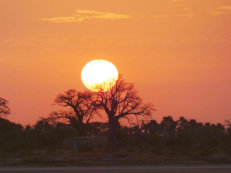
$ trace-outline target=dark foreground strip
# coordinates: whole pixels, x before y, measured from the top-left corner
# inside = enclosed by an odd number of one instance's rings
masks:
[[[81,172],[82,171],[86,172],[103,171],[129,171],[135,172],[146,171],[179,171],[177,170],[185,171],[189,170],[192,171],[201,170],[199,171],[208,170],[218,171],[221,170],[229,170],[230,172],[231,173],[231,165],[212,165],[206,166],[202,165],[204,166],[118,166],[106,167],[108,166],[102,167],[94,167],[96,166],[90,167],[91,166],[87,167],[4,167],[0,168],[0,172],[22,172],[26,171],[26,172],[30,171],[34,172],[43,171],[77,171]]]

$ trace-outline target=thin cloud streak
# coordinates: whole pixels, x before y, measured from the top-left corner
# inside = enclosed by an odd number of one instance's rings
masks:
[[[218,11],[212,11],[208,13],[211,15],[216,16],[224,14],[224,12]]]
[[[231,5],[226,5],[228,6],[222,6],[218,9],[227,10],[231,10]]]
[[[181,13],[183,14],[179,13],[181,14],[169,15],[165,14],[161,15],[153,15],[152,18],[161,18],[174,17],[192,17],[196,15],[192,13]]]
[[[214,15],[215,16],[224,14],[229,11],[231,10],[231,5],[223,5],[225,6],[221,6],[215,9],[212,9],[209,13],[210,15]]]
[[[90,10],[76,10],[76,14],[72,16],[63,16],[59,17],[45,18],[41,18],[38,20],[51,22],[56,23],[67,23],[78,22],[82,22],[86,20],[105,20],[109,20],[126,19],[131,18],[131,16],[127,14],[123,14],[110,12],[105,12]]]
[[[69,17],[55,17],[51,18],[44,18],[38,19],[42,21],[47,21],[55,23],[65,23],[78,22],[82,22],[82,21],[86,19],[84,18],[70,17]]]

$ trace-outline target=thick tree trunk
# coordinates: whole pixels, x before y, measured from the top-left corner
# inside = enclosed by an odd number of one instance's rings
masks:
[[[115,149],[116,141],[116,137],[117,131],[119,127],[119,123],[117,118],[113,117],[114,118],[109,118],[109,123],[108,138],[108,142],[110,149],[114,150]]]
[[[74,119],[70,120],[70,122],[71,126],[77,130],[79,136],[85,136],[86,134],[86,125],[80,122],[75,119]]]
[[[85,124],[81,123],[79,125],[79,135],[81,136],[85,136],[86,134],[86,130],[85,132],[86,128],[85,130]]]

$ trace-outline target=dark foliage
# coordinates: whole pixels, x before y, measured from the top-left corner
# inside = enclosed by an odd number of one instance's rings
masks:
[[[23,126],[19,125],[21,124],[17,124],[10,122],[10,121],[3,118],[0,118],[0,151],[8,151],[13,152],[21,148],[24,142],[23,140],[24,140]]]
[[[54,112],[46,118],[42,118],[32,126],[28,125],[24,128],[22,125],[11,122],[1,116],[9,114],[8,102],[4,99],[0,98],[0,154],[7,152],[15,153],[20,151],[24,152],[28,151],[43,150],[53,151],[57,149],[65,149],[64,141],[75,137],[89,141],[89,136],[93,136],[92,140],[96,137],[109,136],[108,146],[101,146],[101,150],[106,150],[110,148],[110,143],[113,143],[113,150],[117,151],[121,150],[129,152],[134,152],[151,153],[156,155],[179,156],[188,156],[192,158],[206,158],[215,156],[226,157],[231,157],[231,120],[228,120],[223,124],[200,123],[193,119],[188,119],[181,117],[175,121],[171,116],[163,117],[159,124],[156,120],[147,121],[135,124],[131,124],[129,120],[131,116],[135,117],[139,116],[143,117],[150,114],[153,109],[151,104],[145,105],[137,95],[133,85],[125,82],[122,80],[118,80],[114,88],[106,92],[99,92],[95,94],[87,92],[78,92],[75,90],[70,90],[60,95],[56,99],[56,103],[63,106],[72,108],[71,112],[64,111]],[[96,109],[103,110],[109,119],[108,123],[94,122],[90,121],[94,113],[99,113]],[[120,120],[128,120],[127,126],[121,126]],[[82,151],[93,151],[96,147],[86,149],[87,145],[84,144],[85,149]]]
[[[71,109],[71,111],[64,111],[54,112],[51,114],[51,118],[56,119],[64,119],[68,120],[71,125],[78,130],[79,134],[83,136],[86,135],[86,127],[89,123],[95,112],[96,108],[94,105],[94,101],[92,99],[92,95],[93,93],[87,91],[83,92],[76,91],[75,89],[71,89],[62,94],[59,94],[55,100],[55,104],[57,104],[61,106],[66,107]]]
[[[0,97],[0,117],[2,117],[8,115],[10,112],[10,110],[8,106],[8,101],[5,99]]]
[[[116,151],[123,150],[130,152],[143,152],[152,153],[156,155],[183,156],[189,156],[193,158],[201,158],[216,155],[231,155],[231,148],[230,150],[231,138],[230,132],[231,126],[230,121],[225,122],[226,128],[221,124],[201,123],[194,120],[188,120],[181,116],[176,122],[172,117],[168,116],[163,118],[161,122],[159,123],[154,120],[140,126],[127,127],[125,126],[120,126],[116,138]],[[67,123],[63,123],[52,120],[52,121],[48,118],[42,118],[33,126],[26,126],[24,129],[21,125],[13,123],[0,117],[0,152],[6,152],[25,151],[38,149],[53,150],[65,148],[63,141],[69,138],[79,136],[78,128],[74,128]],[[89,123],[86,135],[89,136],[106,136],[108,129],[108,123],[93,122],[95,123]]]
[[[116,137],[118,132],[119,126],[119,120],[123,119],[127,119],[129,122],[132,117],[136,116],[143,116],[141,117],[149,116],[153,110],[153,106],[150,104],[144,104],[141,98],[138,96],[134,86],[132,83],[128,83],[126,82],[120,77],[115,83],[115,85],[111,87],[106,91],[104,91],[104,89],[99,86],[97,90],[99,92],[95,93],[96,99],[95,103],[97,107],[98,108],[104,111],[108,119],[108,143],[113,147],[116,141]]]

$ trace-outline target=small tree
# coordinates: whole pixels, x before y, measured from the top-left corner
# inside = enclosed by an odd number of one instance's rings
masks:
[[[10,114],[10,110],[8,106],[8,101],[5,99],[0,97],[0,117],[6,116],[6,115]]]
[[[68,120],[70,124],[71,125],[79,131],[80,135],[85,135],[86,129],[85,129],[92,117],[96,109],[96,108],[93,103],[92,97],[92,93],[87,91],[83,92],[79,92],[73,89],[70,89],[64,93],[57,96],[56,100],[55,98],[55,103],[62,106],[71,108],[72,112],[61,111],[59,112],[54,112],[50,115],[57,118],[63,118]]]
[[[159,135],[161,131],[161,127],[160,126],[155,120],[151,120],[150,122],[146,124],[142,124],[142,129],[145,135],[146,134]]]
[[[163,117],[162,121],[161,122],[160,126],[162,130],[162,135],[165,136],[174,136],[176,132],[177,122],[176,120],[175,122],[171,116],[166,116],[168,117]]]
[[[139,115],[141,116],[150,115],[153,108],[151,104],[143,104],[142,99],[138,96],[133,84],[125,82],[122,78],[119,78],[116,82],[114,86],[110,87],[110,89],[106,91],[104,91],[102,87],[102,89],[97,89],[98,92],[95,93],[97,98],[96,99],[96,105],[103,110],[104,110],[107,116],[109,121],[108,142],[112,146],[113,146],[116,140],[116,132],[119,126],[119,120],[123,118],[129,119],[133,116],[137,116]]]

